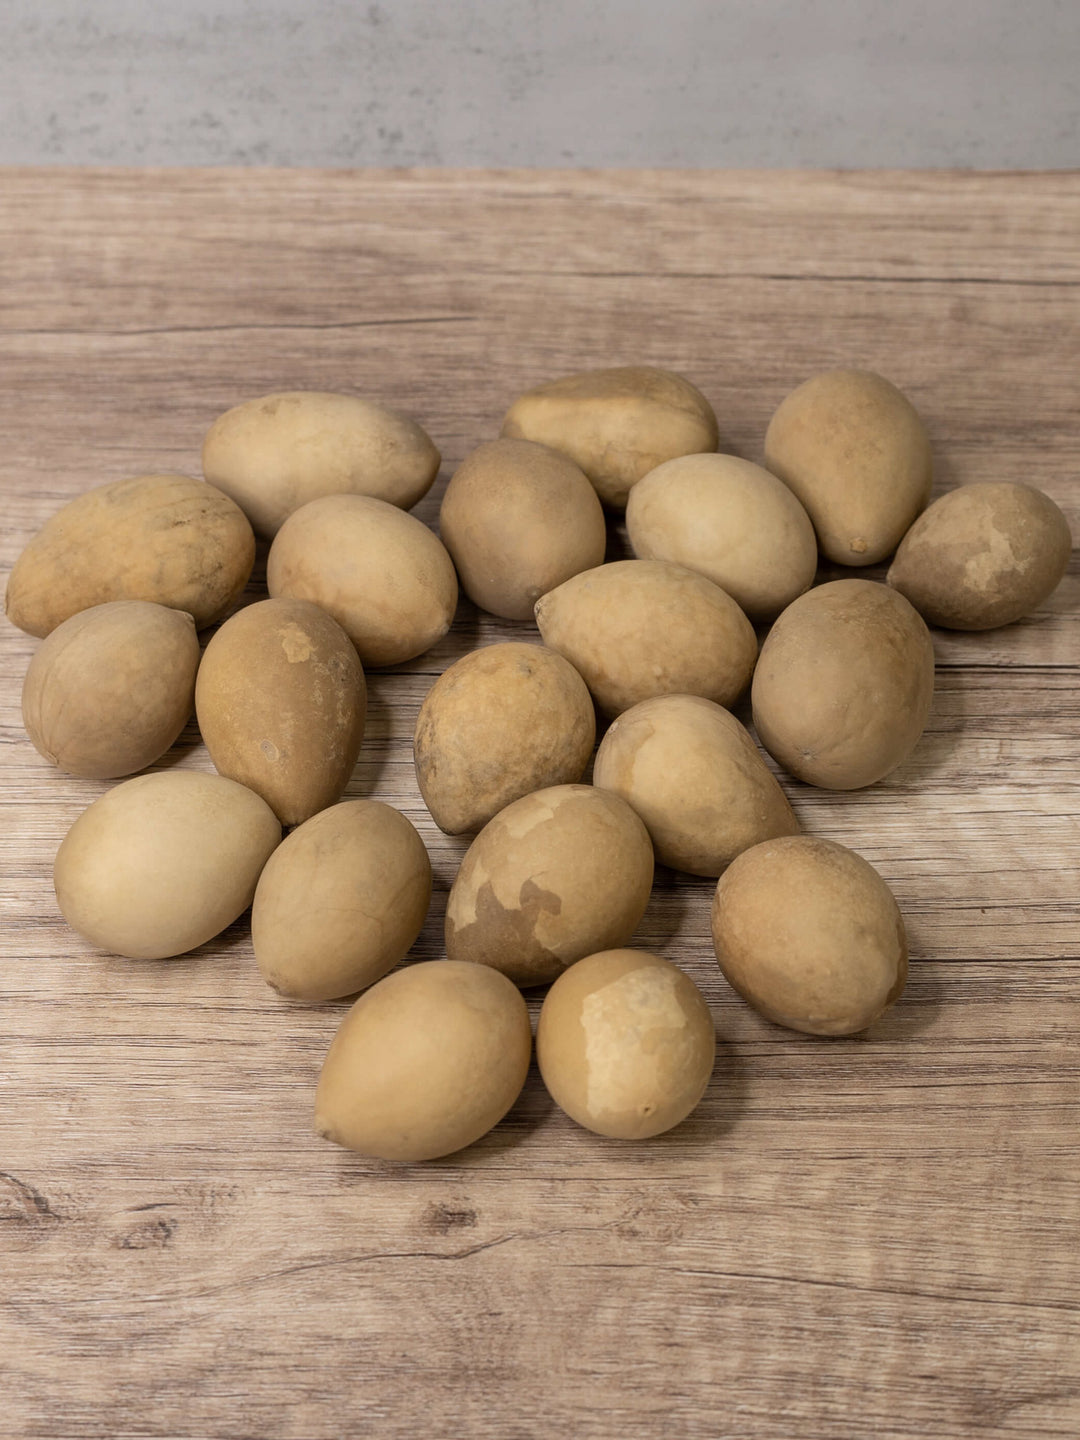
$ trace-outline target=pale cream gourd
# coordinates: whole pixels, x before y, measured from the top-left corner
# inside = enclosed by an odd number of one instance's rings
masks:
[[[205,478],[236,501],[260,536],[273,537],[290,513],[312,500],[331,494],[350,493],[372,496],[408,510],[427,493],[439,470],[440,453],[424,430],[411,419],[375,402],[348,394],[314,391],[273,393],[242,402],[222,414],[209,429],[201,449]]]
[[[763,468],[731,455],[703,454],[675,458],[649,472],[632,490],[627,505],[627,531],[635,553],[641,559],[674,562],[701,573],[725,591],[755,621],[770,620],[813,583],[818,561],[817,540],[809,516],[790,488]]]
[[[535,606],[536,622],[546,645],[565,657],[583,677],[601,713],[613,717],[644,700],[667,694],[694,694],[728,707],[734,704],[748,687],[759,648],[753,627],[736,602],[706,577],[683,566],[656,560],[616,561],[579,574],[542,597]]]
[[[728,711],[698,696],[663,696],[632,707],[613,722],[598,749],[594,764],[594,785],[613,791],[631,805],[643,820],[652,839],[658,861],[696,875],[717,876],[738,853],[764,839],[796,832],[799,825],[786,797],[744,727]]]
[[[291,514],[276,535],[268,557],[267,582],[271,597],[312,601],[330,614],[350,637],[365,667],[384,667],[417,658],[446,634],[453,619],[458,597],[457,578],[450,557],[434,532],[415,517],[382,500],[344,493],[312,501]]]
[[[639,365],[581,372],[544,383],[520,395],[503,418],[502,436],[538,441],[566,453],[587,475],[605,505],[623,510],[632,487],[655,466],[675,456],[718,448],[717,418],[705,396],[686,379],[669,371]]]
[[[98,949],[133,959],[160,959],[183,954],[210,940],[238,918],[252,901],[260,871],[281,838],[281,827],[269,806],[254,792],[225,777],[191,771],[171,770],[134,777],[110,789],[78,817],[62,842],[54,865],[54,884],[59,907],[68,924]]]

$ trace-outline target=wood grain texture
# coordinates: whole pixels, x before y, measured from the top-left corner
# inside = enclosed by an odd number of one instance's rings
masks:
[[[534,1072],[508,1120],[460,1157],[399,1168],[338,1152],[311,1133],[313,1083],[343,1007],[282,1002],[257,976],[245,922],[184,960],[133,963],[97,954],[59,922],[49,876],[55,848],[77,813],[105,787],[53,773],[22,734],[18,692],[34,642],[6,625],[0,635],[3,905],[0,980],[0,1342],[4,1433],[22,1437],[528,1437],[848,1438],[1075,1437],[1080,1430],[1080,1179],[1076,1159],[1080,1009],[1080,568],[1076,563],[1042,613],[1006,630],[973,636],[935,634],[939,682],[929,729],[912,759],[884,784],[843,796],[783,782],[805,826],[867,855],[894,888],[909,925],[914,966],[905,999],[867,1036],[825,1043],[768,1026],[727,990],[711,957],[708,882],[662,872],[636,941],[684,965],[706,992],[722,1038],[716,1074],[700,1110],[676,1132],[636,1147],[587,1135],[554,1109]],[[600,364],[653,363],[684,371],[716,404],[726,448],[756,460],[769,415],[786,391],[812,371],[840,362],[881,369],[913,396],[934,437],[939,490],[970,480],[1026,480],[1047,490],[1080,533],[1080,175],[340,172],[0,172],[0,418],[4,569],[58,504],[89,486],[154,469],[198,473],[200,438],[218,413],[243,397],[294,387],[354,390],[414,414],[445,452],[443,480],[417,513],[434,522],[444,479],[522,389],[557,373]],[[447,641],[413,664],[372,675],[369,730],[349,792],[399,804],[430,845],[437,895],[415,957],[438,956],[445,896],[467,842],[437,832],[414,785],[410,740],[417,709],[434,676],[473,645],[536,632],[490,620],[463,603]],[[192,726],[164,763],[210,768]]]

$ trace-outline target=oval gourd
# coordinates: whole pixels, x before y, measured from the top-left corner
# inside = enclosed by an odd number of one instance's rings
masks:
[[[705,396],[686,379],[669,371],[639,365],[580,372],[542,384],[518,397],[507,413],[502,426],[503,436],[537,441],[564,452],[585,472],[605,505],[622,510],[634,485],[655,466],[678,455],[716,450],[718,442],[717,418]]]
[[[436,535],[417,518],[382,500],[345,493],[314,500],[291,514],[277,534],[268,557],[267,582],[271,597],[312,601],[331,615],[348,634],[365,666],[389,666],[418,657],[446,634],[452,621],[459,593],[452,560]]]
[[[79,495],[51,517],[21,553],[9,578],[5,600],[7,617],[22,630],[43,637],[72,615],[99,604],[120,600],[144,600],[189,613],[200,630],[221,618],[238,598],[251,573],[255,555],[255,539],[245,515],[233,501],[209,484],[183,476],[164,474],[118,481]]]
[[[270,807],[255,793],[222,776],[173,769],[135,777],[107,791],[76,819],[59,848],[54,867],[54,883],[59,907],[69,925],[98,948],[133,959],[159,959],[186,953],[218,934],[239,917],[252,900],[261,869],[281,838],[281,828]]]
[[[438,678],[421,704],[414,736],[414,754],[418,786],[438,827],[451,834],[480,830],[503,807],[534,790],[578,781],[586,768],[595,738],[595,713],[586,685],[573,667],[553,651],[540,645],[506,642],[481,648],[462,657]]]
[[[580,469],[565,454],[529,441],[503,438],[481,446],[464,459],[448,485],[440,510],[440,535],[453,560],[467,596],[482,609],[507,619],[531,620],[537,599],[571,576],[602,563],[606,544],[606,523],[596,492]]]
[[[791,604],[776,621],[762,647],[752,686],[753,721],[762,745],[789,773],[808,783],[835,790],[857,789],[877,782],[902,763],[913,750],[928,721],[934,686],[934,652],[927,626],[904,597],[884,584],[849,578],[816,587]]]
[[[1048,496],[1031,486],[1011,483],[966,484],[935,501],[915,522],[900,544],[888,573],[887,583],[909,600],[929,624],[960,630],[980,631],[1010,624],[1033,612],[1052,594],[1067,570],[1073,541],[1065,516]]]
[[[850,566],[871,565],[891,554],[929,499],[933,480],[930,443],[921,419],[907,397],[886,379],[872,372],[840,369],[819,374],[804,382],[781,403],[771,420],[765,438],[765,465],[788,485],[806,509],[814,525],[822,552],[835,563]]]
[[[753,620],[770,620],[813,583],[818,561],[817,540],[809,516],[790,488],[775,476],[758,466],[731,455],[704,454],[674,458],[650,472],[632,490],[627,507],[627,531],[635,553],[641,559],[671,561],[699,572],[727,592]]]
[[[148,602],[116,601],[81,611],[65,620],[45,638],[31,661],[23,686],[22,711],[27,733],[38,751],[63,771],[86,778],[103,779],[130,775],[159,759],[178,738],[192,712],[200,649],[191,615]]]
[[[395,411],[360,397],[330,392],[296,391],[271,394],[246,401],[224,412],[210,427],[203,444],[202,461],[205,478],[237,502],[259,535],[273,537],[289,514],[312,500],[340,492],[372,496],[407,510],[426,494],[438,472],[441,456],[421,426]]]
[[[366,1155],[398,1161],[424,1161],[453,1153],[481,1138],[506,1114],[523,1087],[530,1062],[532,1039],[528,1010],[520,993],[506,977],[487,967],[445,960],[419,963],[387,976],[364,993],[345,1016],[324,1061],[316,1093],[315,1131],[323,1137]]]
[[[565,785],[541,789],[510,804],[485,825],[463,858],[448,899],[445,922],[446,953],[450,958],[491,965],[522,986],[548,983],[585,955],[627,943],[640,921],[649,898],[653,876],[653,849],[646,827],[627,803],[613,794],[591,786]]]
[[[716,876],[743,850],[767,838],[794,833],[799,825],[785,796],[745,728],[725,709],[699,697],[675,694],[646,701],[624,712],[612,723],[596,752],[593,783],[624,798],[645,822],[660,862],[692,874]]]
[[[708,1005],[690,977],[660,957],[645,951],[612,949],[582,959],[557,979],[543,1002],[537,1033],[537,1061],[546,1087],[560,1108],[587,1130],[616,1139],[639,1140],[661,1134],[684,1120],[701,1100],[710,1079],[715,1057],[715,1032]]]
[[[196,713],[202,734],[217,771],[261,794],[284,825],[297,825],[339,798],[351,776],[363,737],[366,709],[366,683],[362,667],[348,636],[328,614],[304,600],[268,599],[241,609],[216,632],[206,649],[196,683]]]
[[[283,995],[311,1002],[356,994],[378,980],[403,958],[418,937],[429,907],[432,885],[431,865],[420,835],[404,815],[382,802],[360,799],[333,805],[313,816],[291,833],[274,852],[260,876],[252,908],[252,937],[256,961],[267,983]]]
[[[726,707],[735,703],[748,686],[758,651],[754,629],[736,602],[708,578],[683,566],[656,560],[631,560],[609,563],[575,576],[541,598],[535,607],[537,624],[545,643],[564,657],[580,672],[602,713],[613,717],[645,699],[667,694],[697,694]]]
[[[903,922],[893,894],[878,873],[863,857],[841,845],[817,837],[797,836],[768,841],[741,854],[719,880],[712,907],[711,924],[716,957],[726,979],[751,1005],[773,1022],[814,1035],[846,1035],[864,1030],[900,997],[907,976],[907,943]]]

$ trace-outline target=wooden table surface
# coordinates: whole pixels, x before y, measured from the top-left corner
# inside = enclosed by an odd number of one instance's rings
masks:
[[[0,1017],[0,1432],[17,1437],[576,1437],[836,1440],[840,1437],[1071,1437],[1080,1435],[1080,1165],[1077,1158],[1080,1003],[1080,572],[1075,561],[1057,594],[1033,619],[984,636],[935,633],[939,679],[930,726],[909,763],[863,793],[832,794],[784,781],[805,828],[861,851],[892,884],[908,923],[914,964],[903,1001],[865,1037],[825,1042],[771,1027],[738,1000],[719,977],[708,936],[709,882],[663,872],[635,942],[683,964],[710,1000],[721,1040],[714,1079],[697,1113],[674,1132],[638,1146],[592,1137],[552,1107],[534,1070],[510,1117],[478,1145],[445,1162],[403,1168],[346,1154],[312,1134],[313,1084],[344,1006],[289,1004],[267,990],[254,967],[246,921],[182,960],[136,963],[97,954],[59,921],[49,876],[56,847],[78,812],[106,787],[54,773],[21,733],[20,680],[36,642],[5,625],[0,636],[3,912]],[[416,512],[433,523],[446,477],[524,387],[578,367],[643,362],[685,372],[715,404],[726,450],[759,459],[766,421],[782,396],[812,371],[843,363],[879,369],[907,390],[930,426],[940,489],[975,480],[1023,480],[1045,488],[1080,532],[1080,174],[85,171],[0,171],[0,460],[3,570],[49,513],[84,488],[155,469],[198,473],[202,433],[226,406],[276,388],[344,389],[382,400],[419,418],[445,453],[442,481]],[[437,893],[415,957],[438,957],[447,890],[467,841],[442,836],[420,802],[411,763],[412,724],[431,679],[474,644],[536,631],[493,621],[463,603],[448,640],[414,664],[372,675],[369,730],[349,793],[398,803],[432,851]],[[210,768],[192,726],[167,763]]]

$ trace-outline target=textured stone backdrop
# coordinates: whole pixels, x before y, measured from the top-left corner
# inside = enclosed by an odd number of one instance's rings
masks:
[[[1072,167],[1080,163],[1080,0],[647,0],[217,0],[0,0],[0,162],[171,164],[400,165],[889,166]]]

